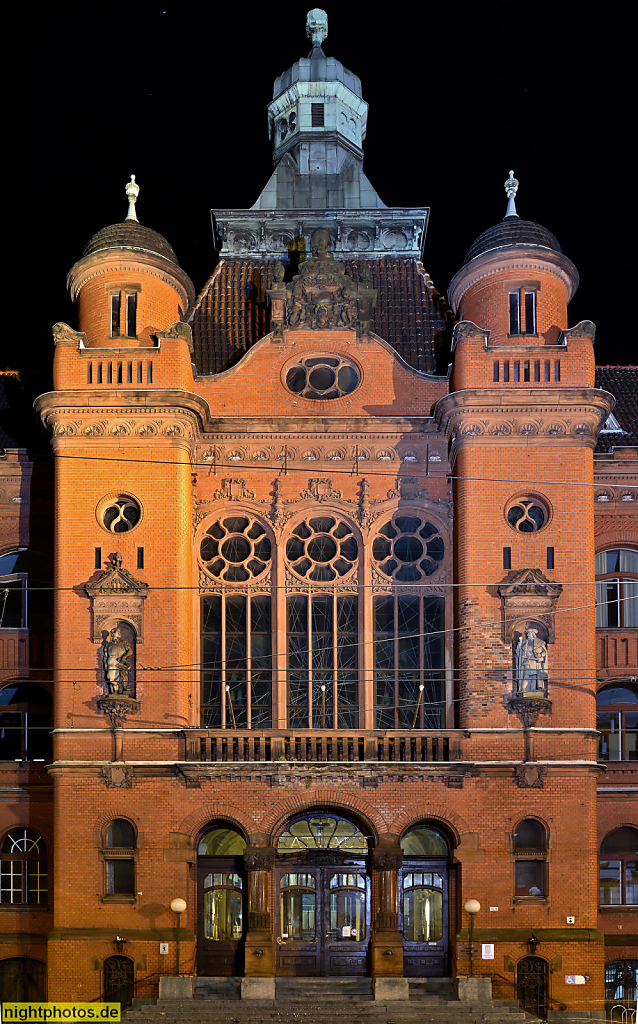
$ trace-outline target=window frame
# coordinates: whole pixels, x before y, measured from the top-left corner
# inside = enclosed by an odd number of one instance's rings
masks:
[[[628,606],[626,602],[630,597],[624,593],[626,583],[634,585],[636,593],[630,596],[638,603],[638,571],[618,569],[610,572],[599,572],[595,567],[596,629],[612,630],[616,629],[625,630],[638,628],[638,610],[632,616],[628,616]],[[635,547],[607,547],[595,553],[597,562],[600,557],[605,557],[612,552],[620,552],[627,551],[637,555]],[[616,584],[616,601],[609,602],[603,588],[608,588],[610,584]],[[609,625],[609,613],[611,607],[616,607],[618,622],[614,624]],[[634,617],[635,622],[626,624],[624,619]]]
[[[621,688],[632,691],[636,688],[631,682],[621,679],[609,681],[599,689],[596,695],[596,707],[598,739],[597,750],[597,761],[604,763],[613,763],[624,761],[631,763],[638,760],[638,743],[633,757],[627,757],[627,732],[633,732],[633,727],[627,727],[626,718],[627,714],[638,714],[638,699],[634,702],[618,702],[605,704],[600,701],[600,697],[607,691]],[[607,757],[601,756],[601,748],[604,736],[613,734],[613,728],[609,733],[599,728],[599,716],[604,714],[613,715],[618,715],[618,743],[619,757]]]
[[[53,759],[52,749],[47,757],[29,757],[29,749],[34,745],[29,743],[29,729],[42,729],[42,726],[29,726],[29,714],[42,715],[47,714],[50,720],[49,722],[50,730],[53,730],[53,712],[52,695],[41,681],[28,679],[7,679],[0,686],[0,692],[15,686],[20,694],[20,689],[33,685],[48,695],[50,699],[48,704],[38,705],[31,701],[27,700],[18,701],[13,704],[0,704],[0,734],[2,730],[1,716],[13,714],[20,717],[20,726],[4,726],[8,728],[19,728],[21,758],[4,758],[0,757],[0,761],[5,760],[11,763],[50,763]]]
[[[638,902],[630,903],[626,900],[627,888],[627,874],[626,863],[633,863],[638,870],[638,828],[630,824],[622,824],[608,832],[600,843],[598,858],[599,892],[599,909],[611,908],[615,910],[626,908],[634,908],[638,906]],[[619,884],[621,899],[619,903],[602,902],[602,898],[600,871],[603,863],[620,863]],[[637,851],[620,851],[603,855],[602,848],[605,842],[615,833],[623,829],[629,829],[636,834]],[[638,879],[635,886],[638,890]]]
[[[509,288],[508,293],[508,318],[509,324],[508,337],[538,337],[537,320],[537,288],[523,286],[518,288]]]
[[[3,901],[2,896],[4,890],[0,886],[0,912],[14,911],[48,910],[50,905],[51,884],[46,840],[41,833],[27,825],[16,824],[4,831],[0,837],[0,864],[20,865],[19,871],[20,877],[20,892],[27,898],[19,901]],[[2,848],[9,837],[21,830],[25,832],[22,842],[37,836],[37,841],[42,843],[43,850],[41,854],[32,855],[27,851],[16,851],[2,852]],[[38,880],[43,876],[45,880],[45,885],[42,889],[38,886],[37,890],[38,894],[43,893],[43,899],[29,900],[29,893],[34,890],[29,888],[29,872],[27,868],[28,864],[44,865],[44,872],[36,871]],[[15,872],[11,868],[9,872],[12,879]],[[12,887],[9,891],[14,892]]]
[[[550,901],[549,890],[549,849],[550,833],[546,824],[540,819],[532,815],[527,815],[516,823],[511,833],[513,872],[513,894],[511,898],[513,904],[534,902],[547,905]],[[543,891],[539,893],[532,893],[524,894],[516,892],[516,886],[517,864],[541,864],[541,870]],[[529,821],[538,826],[541,832],[540,845],[527,847],[521,846],[517,848],[516,839],[516,833],[522,824]]]
[[[139,843],[140,836],[136,826],[128,817],[118,816],[110,820],[103,830],[102,839],[102,845],[99,855],[103,863],[103,894],[101,898],[101,903],[118,903],[133,904],[137,903],[137,866]],[[112,865],[123,861],[131,862],[133,866],[132,870],[133,876],[131,891],[122,893],[109,891],[111,883]],[[133,846],[116,846],[110,845],[108,836],[109,830],[114,823],[123,821],[130,825],[133,831]]]

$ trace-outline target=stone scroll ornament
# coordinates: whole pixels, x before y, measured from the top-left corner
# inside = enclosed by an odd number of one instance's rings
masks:
[[[274,271],[274,286],[268,292],[271,305],[271,319],[275,328],[324,330],[352,328],[366,335],[370,331],[377,292],[371,288],[367,279],[357,283],[346,274],[343,264],[334,260],[332,254],[328,252],[329,234],[327,230],[320,228],[311,235],[312,258],[301,265],[299,274],[287,285],[283,283],[283,264],[277,264]]]

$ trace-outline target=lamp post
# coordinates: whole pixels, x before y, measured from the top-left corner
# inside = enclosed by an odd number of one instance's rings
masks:
[[[465,902],[464,907],[465,911],[470,915],[470,977],[474,977],[474,916],[480,911],[481,907],[480,902],[472,897]]]
[[[180,919],[181,915],[186,909],[187,904],[183,899],[178,897],[172,900],[170,906],[171,910],[176,914],[177,918],[176,941],[176,975],[179,976],[180,972]]]

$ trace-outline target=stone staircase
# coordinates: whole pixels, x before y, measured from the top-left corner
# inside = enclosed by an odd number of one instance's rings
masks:
[[[408,1001],[374,1002],[371,978],[277,978],[275,1001],[240,1001],[239,995],[241,978],[197,978],[193,999],[181,1000],[165,999],[130,1010],[121,1018],[129,1024],[335,1024],[335,1020],[343,1020],[350,1024],[510,1024],[539,1021],[520,1010],[518,1003],[507,1001],[463,1002],[454,999],[454,982],[450,979],[410,979]]]

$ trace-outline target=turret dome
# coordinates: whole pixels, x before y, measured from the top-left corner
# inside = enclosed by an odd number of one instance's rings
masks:
[[[137,220],[126,220],[103,228],[93,235],[84,250],[83,256],[88,256],[107,249],[130,249],[149,252],[159,256],[169,261],[177,267],[179,264],[175,252],[166,239],[159,233],[140,224]]]
[[[495,249],[512,246],[539,246],[561,253],[562,251],[557,239],[548,229],[534,222],[522,219],[516,215],[508,215],[500,222],[484,231],[472,244],[466,253],[463,263],[465,265],[478,256]]]

